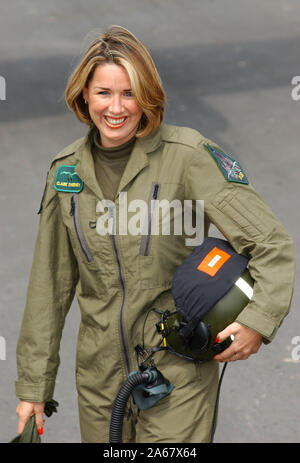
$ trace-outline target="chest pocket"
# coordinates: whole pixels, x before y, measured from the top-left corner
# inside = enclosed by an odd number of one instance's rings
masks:
[[[175,183],[165,183],[153,182],[150,189],[148,197],[148,206],[142,229],[143,231],[141,238],[139,250],[139,278],[142,289],[161,287],[168,290],[172,284],[173,274],[185,255],[191,251],[185,249],[184,242],[183,216],[184,206],[184,190],[183,185]]]
[[[93,246],[92,232],[90,224],[95,217],[95,198],[89,198],[83,202],[83,197],[81,193],[60,193],[60,200],[63,220],[68,229],[71,243],[78,261],[86,266],[89,270],[97,270],[98,268],[95,258],[96,252],[94,244]]]
[[[87,263],[93,263],[94,257],[86,240],[84,232],[81,224],[79,204],[79,198],[78,194],[74,194],[71,196],[70,213],[71,218],[72,216],[73,227],[78,244],[82,254]]]

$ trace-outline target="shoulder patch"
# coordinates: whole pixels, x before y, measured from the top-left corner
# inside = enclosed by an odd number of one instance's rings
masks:
[[[54,189],[57,191],[63,192],[78,193],[82,190],[83,186],[83,182],[80,178],[75,171],[75,165],[61,165],[57,168],[54,183]]]
[[[221,171],[228,182],[233,182],[245,184],[250,184],[245,173],[239,163],[233,158],[229,155],[210,145],[207,142],[204,146],[217,163]]]

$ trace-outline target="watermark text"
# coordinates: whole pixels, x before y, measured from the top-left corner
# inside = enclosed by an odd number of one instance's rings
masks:
[[[294,101],[296,101],[300,100],[300,76],[294,76],[292,79],[291,84],[294,85],[294,88],[292,89],[291,96]]]
[[[104,200],[98,201],[95,212],[100,214],[96,222],[96,230],[99,235],[113,234],[126,235],[142,235],[146,236],[153,235],[180,235],[185,236],[185,246],[195,246],[200,245],[203,240],[204,228],[204,200],[186,200],[182,201],[175,199],[171,201],[164,199],[159,200],[155,199],[148,203],[142,200],[133,200],[127,203],[127,192],[121,192],[119,196],[119,203],[118,208],[112,200]]]
[[[0,76],[0,100],[6,100],[6,81],[4,77],[2,76]]]
[[[2,336],[0,336],[0,360],[6,360],[6,341],[4,337]]]
[[[295,361],[299,361],[300,359],[300,336],[296,336],[292,338],[292,344],[295,345],[291,352],[292,359]]]

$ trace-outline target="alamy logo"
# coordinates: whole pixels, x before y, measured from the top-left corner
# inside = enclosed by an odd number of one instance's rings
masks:
[[[292,79],[291,84],[294,85],[294,88],[292,89],[291,96],[294,101],[296,101],[300,100],[300,76],[294,76]]]
[[[0,76],[0,100],[6,100],[6,81],[4,77],[2,76]]]
[[[2,336],[0,336],[0,360],[6,360],[6,342],[4,337]]]
[[[186,246],[195,246],[200,245],[203,240],[204,232],[204,200],[187,200],[181,201],[175,199],[171,202],[165,199],[159,200],[151,200],[150,204],[143,200],[133,200],[127,203],[127,192],[121,192],[119,195],[119,203],[118,208],[112,200],[104,200],[98,201],[96,208],[96,212],[100,214],[96,222],[96,230],[99,235],[114,234],[125,235],[129,234],[134,235],[183,235],[191,237],[185,239]]]
[[[296,336],[292,338],[292,344],[296,346],[292,349],[291,357],[292,356],[293,361],[299,361],[300,359],[300,336]]]

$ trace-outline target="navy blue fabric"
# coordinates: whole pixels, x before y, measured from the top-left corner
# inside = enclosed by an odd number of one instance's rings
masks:
[[[177,269],[174,275],[172,286],[172,293],[175,301],[176,309],[187,322],[197,322],[202,319],[205,315],[227,292],[246,269],[248,261],[246,257],[236,253],[228,242],[217,238],[207,237],[200,246],[195,247],[190,255]],[[217,272],[214,277],[196,269],[210,251],[214,249],[216,247],[227,253],[231,256],[222,266]]]

